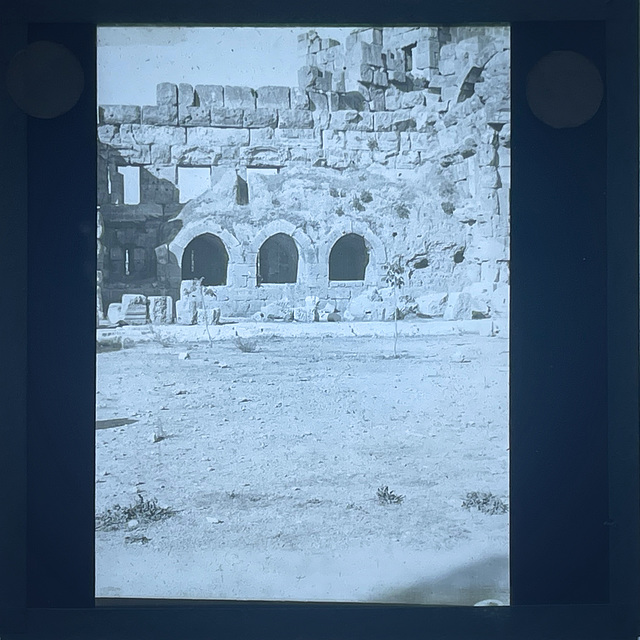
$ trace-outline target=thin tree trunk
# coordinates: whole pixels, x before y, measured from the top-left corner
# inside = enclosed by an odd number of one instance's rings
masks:
[[[394,287],[394,358],[397,358],[397,350],[398,328],[398,324],[397,326],[398,318],[398,304],[397,287]]]

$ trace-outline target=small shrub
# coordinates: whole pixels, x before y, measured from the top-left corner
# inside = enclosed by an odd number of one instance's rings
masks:
[[[108,531],[112,531],[125,528],[130,520],[136,520],[141,524],[146,524],[161,521],[173,516],[176,512],[168,507],[159,507],[156,498],[146,500],[142,495],[138,495],[138,499],[129,506],[125,507],[117,504],[101,513],[96,514],[95,523],[96,530]]]
[[[373,151],[378,150],[379,146],[377,140],[373,139],[370,139],[367,144],[369,150]]]
[[[468,492],[462,503],[462,507],[468,510],[475,509],[483,513],[490,515],[504,514],[508,512],[508,505],[500,498],[489,492]]]
[[[335,211],[335,214],[338,216],[344,216],[345,213],[342,207],[338,207]]]
[[[351,204],[355,210],[363,212],[365,208],[358,197],[356,196],[352,199]]]
[[[404,219],[408,219],[410,216],[410,212],[408,208],[404,203],[399,203],[401,204],[396,205],[395,210],[396,213],[399,218]]]
[[[330,196],[334,197],[335,198],[339,197],[340,195],[337,189],[333,187],[332,186],[329,190]]]
[[[254,339],[245,338],[238,336],[234,339],[234,343],[238,349],[245,353],[249,353],[257,351],[257,341]]]
[[[388,486],[383,486],[377,489],[377,494],[378,502],[383,505],[394,504],[400,504],[404,501],[404,496],[396,494],[393,490],[389,490]]]
[[[364,190],[360,195],[360,200],[364,203],[370,203],[373,199],[372,195],[368,190]]]

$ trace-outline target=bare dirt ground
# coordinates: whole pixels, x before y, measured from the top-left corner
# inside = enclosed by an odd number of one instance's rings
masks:
[[[137,342],[132,327],[118,330],[133,337],[132,347],[98,354],[96,457],[96,512],[137,501],[139,494],[177,512],[170,519],[147,524],[143,522],[96,533],[96,596],[101,597],[167,597],[271,600],[352,601],[470,604],[489,597],[508,601],[508,514],[490,515],[461,507],[467,492],[486,491],[506,499],[508,495],[508,342],[505,338],[474,335],[421,335],[400,337],[398,358],[393,358],[393,339],[387,335],[335,337],[330,334],[282,337],[276,332],[256,339],[256,352],[242,352],[230,336],[208,344],[182,326],[179,343],[167,333]],[[400,504],[380,504],[375,492],[383,485],[405,498]],[[121,427],[105,421],[120,418],[136,421]]]

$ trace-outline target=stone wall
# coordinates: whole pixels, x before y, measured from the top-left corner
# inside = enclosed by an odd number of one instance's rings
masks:
[[[356,298],[378,302],[385,297],[385,263],[400,254],[406,269],[404,295],[413,300],[426,296],[447,296],[450,316],[462,293],[473,299],[461,314],[506,315],[508,273],[509,195],[509,42],[506,28],[419,28],[356,29],[343,43],[319,37],[313,30],[298,37],[301,59],[298,87],[257,87],[159,84],[154,105],[104,105],[99,108],[99,204],[104,226],[101,242],[104,247],[102,290],[105,304],[117,301],[123,293],[181,297],[181,264],[187,243],[206,232],[220,237],[229,255],[227,284],[214,289],[224,315],[251,315],[268,303],[284,299],[298,307],[311,295],[344,312]],[[300,255],[297,284],[258,284],[256,266],[261,243],[277,232],[293,237]],[[364,281],[328,281],[328,256],[334,243],[347,232],[363,236],[370,257]],[[138,248],[154,266],[139,278],[133,273],[115,278],[119,248]],[[180,196],[189,169],[206,169],[207,190],[185,204]],[[140,203],[125,204],[121,166],[139,166]]]

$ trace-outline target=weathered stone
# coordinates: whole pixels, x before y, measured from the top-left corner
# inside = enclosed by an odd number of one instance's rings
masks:
[[[183,144],[186,140],[186,134],[184,128],[168,126],[159,126],[144,124],[123,124],[120,128],[119,139],[124,144]]]
[[[222,157],[222,149],[209,146],[206,150],[196,144],[192,145],[175,145],[171,147],[171,162],[175,164],[188,167],[191,166],[197,167],[198,166],[217,165],[220,161]]]
[[[317,92],[313,91],[309,91],[307,95],[310,103],[311,110],[316,111],[325,111],[329,110],[329,98],[327,95]]]
[[[112,303],[108,306],[107,313],[107,318],[110,324],[116,324],[122,320],[122,305],[119,303]]]
[[[187,145],[196,145],[206,148],[225,146],[241,146],[249,144],[249,131],[244,129],[195,127],[187,129]]]
[[[313,128],[314,124],[313,117],[311,111],[288,109],[278,110],[279,121],[278,125],[280,129],[302,129]]]
[[[322,144],[323,148],[328,149],[344,149],[346,144],[346,139],[345,132],[339,131],[324,130],[322,133]]]
[[[195,90],[195,95],[198,101],[201,106],[207,106],[215,108],[222,108],[224,105],[224,100],[223,87],[219,85],[196,85]]]
[[[198,314],[197,301],[192,298],[181,299],[176,302],[176,319],[178,324],[187,325],[193,325],[197,324]]]
[[[122,147],[119,146],[112,150],[113,155],[117,158],[119,163],[132,164],[139,165],[151,163],[151,152],[150,145],[129,145]]]
[[[256,109],[256,95],[254,90],[248,87],[234,86],[224,86],[224,103],[226,108],[237,109]]]
[[[103,143],[108,144],[112,144],[120,140],[119,133],[119,125],[107,124],[109,125],[101,125],[97,127],[98,133],[98,140]]]
[[[189,126],[208,126],[210,123],[210,108],[206,106],[179,106],[179,119],[178,121],[180,125]]]
[[[351,300],[343,315],[345,320],[350,321],[377,321],[385,319],[385,305],[382,297],[377,290],[363,292]]]
[[[375,138],[376,142],[376,148],[381,151],[388,151],[395,152],[399,151],[400,138],[397,132],[381,132],[376,134]]]
[[[287,109],[291,108],[290,93],[289,87],[279,86],[266,86],[258,88],[257,92],[257,108],[276,109]]]
[[[156,105],[176,106],[178,103],[178,89],[176,85],[172,83],[159,83],[156,88]]]
[[[244,164],[248,167],[258,168],[263,167],[282,167],[286,164],[288,157],[286,150],[281,148],[262,146],[257,147],[250,147],[243,149],[242,156]]]
[[[424,94],[420,91],[411,91],[406,93],[402,96],[401,103],[403,108],[410,108],[418,106],[420,107],[424,105],[425,101]]]
[[[370,88],[369,91],[369,108],[371,111],[380,112],[384,111],[386,109],[385,94],[384,89]]]
[[[143,124],[156,125],[178,125],[178,110],[177,106],[171,105],[162,105],[156,106],[150,105],[148,106],[142,106],[142,112],[141,121]]]
[[[290,93],[290,107],[293,109],[309,109],[309,97],[306,92],[298,88],[291,88]]]
[[[272,109],[258,108],[256,110],[244,112],[243,123],[243,127],[254,128],[261,128],[268,127],[275,128],[278,123],[278,116],[276,111]]]
[[[378,142],[376,133],[356,131],[345,131],[346,139],[346,148],[353,150],[367,150],[372,151],[377,148]]]
[[[306,148],[310,148],[319,147],[321,143],[320,135],[316,135],[313,129],[283,129],[279,128],[274,130],[275,139],[281,143],[291,146],[298,146]]]
[[[146,296],[135,294],[126,294],[122,296],[121,311],[122,320],[129,325],[139,325],[146,324],[148,315],[147,304],[147,300]]]
[[[213,308],[207,308],[206,310],[203,308],[198,308],[196,320],[197,324],[207,324],[212,326],[220,323],[221,312],[220,308],[215,307]]]
[[[396,157],[395,164],[396,169],[412,169],[419,165],[421,161],[420,154],[416,151],[403,151]]]
[[[149,318],[152,324],[169,324],[173,322],[173,299],[169,296],[149,296],[148,300],[149,304],[148,312],[149,314]]]
[[[139,106],[127,105],[104,105],[99,107],[99,115],[100,123],[105,124],[139,123],[141,116],[141,110]]]
[[[431,293],[416,298],[417,311],[419,316],[428,318],[431,317],[443,317],[448,300],[448,293]]]
[[[180,83],[178,86],[178,103],[179,107],[191,106],[195,106],[195,94],[193,86],[189,84],[185,83]]]
[[[365,112],[360,112],[353,110],[347,110],[343,111],[338,111],[331,114],[331,121],[330,125],[332,130],[347,131],[373,131],[373,114]]]
[[[210,113],[210,121],[212,127],[231,128],[239,128],[243,127],[244,115],[245,113],[243,109],[235,108],[228,108],[211,108]]]

